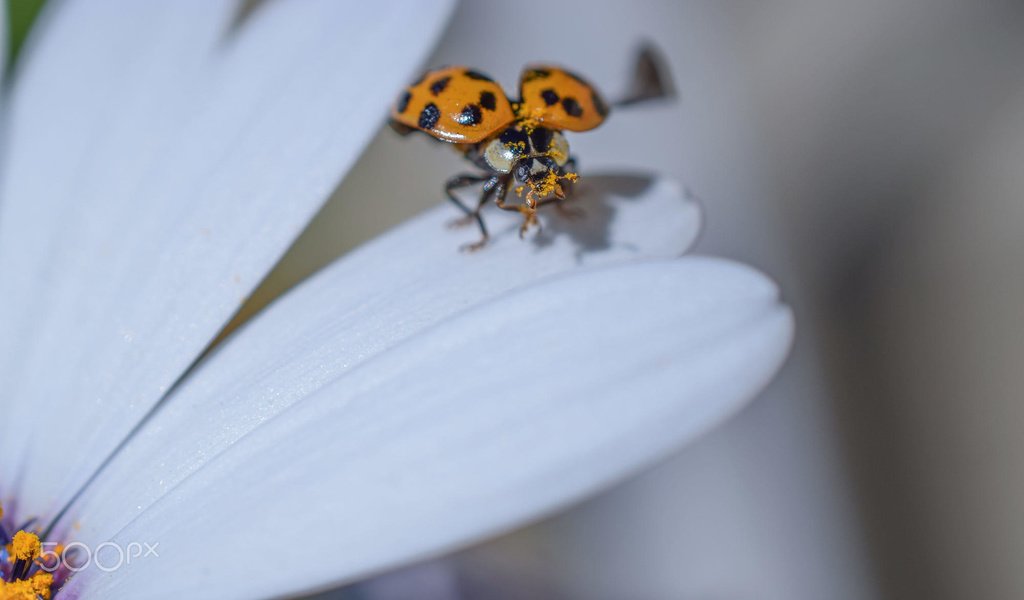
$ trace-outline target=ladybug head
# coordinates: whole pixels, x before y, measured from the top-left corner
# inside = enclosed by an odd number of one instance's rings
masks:
[[[536,156],[524,158],[518,161],[514,170],[515,179],[529,188],[526,196],[527,204],[532,207],[539,201],[553,194],[559,198],[565,198],[565,191],[560,182],[561,180],[576,181],[577,175],[564,169],[564,165],[559,165],[555,159],[550,156]]]
[[[526,134],[527,142],[527,151],[518,157],[512,172],[516,180],[530,188],[529,198],[536,200],[541,199],[553,193],[562,197],[563,190],[557,181],[573,175],[566,172],[566,168],[569,163],[569,146],[564,136],[558,131],[542,127],[535,127]]]
[[[528,156],[521,159],[516,162],[513,172],[517,181],[521,183],[533,186],[548,178],[553,171],[556,175],[560,167],[552,157],[544,155]]]
[[[561,197],[563,191],[558,181],[562,179],[575,180],[575,174],[566,171],[570,163],[568,142],[560,131],[535,126],[528,129],[521,123],[517,122],[503,131],[485,146],[483,153],[483,158],[489,168],[499,173],[511,173],[518,183],[529,189],[528,201],[532,203],[553,193]]]

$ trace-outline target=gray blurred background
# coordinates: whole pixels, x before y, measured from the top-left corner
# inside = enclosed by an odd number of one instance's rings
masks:
[[[752,263],[779,280],[797,315],[799,334],[793,356],[772,388],[738,417],[661,465],[600,497],[492,542],[324,596],[373,599],[404,598],[709,599],[1024,598],[1024,173],[1024,4],[1012,2],[919,0],[724,2],[509,2],[466,0],[427,65],[470,64],[513,88],[522,64],[537,60],[560,62],[586,75],[613,97],[626,86],[633,49],[642,40],[654,40],[669,62],[679,95],[675,100],[619,111],[598,131],[570,138],[583,172],[635,170],[659,172],[683,181],[705,204],[707,227],[698,249]],[[463,167],[459,157],[421,136],[402,140],[384,127],[363,158],[247,308],[250,313],[348,249],[441,200],[440,182]]]

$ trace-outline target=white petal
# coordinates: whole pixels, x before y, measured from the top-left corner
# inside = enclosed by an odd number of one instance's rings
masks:
[[[546,214],[542,236],[524,242],[515,235],[520,216],[495,211],[486,217],[496,234],[488,248],[470,255],[456,251],[459,244],[478,235],[475,229],[447,231],[443,223],[459,213],[448,204],[429,211],[346,256],[281,299],[232,337],[182,384],[90,487],[67,515],[67,524],[79,523],[73,538],[94,544],[107,538],[190,474],[261,423],[338,378],[362,362],[466,307],[498,299],[519,286],[579,267],[679,256],[694,242],[700,227],[700,208],[674,182],[592,174],[576,202],[586,210],[586,217],[569,220]]]
[[[229,31],[236,3],[199,0],[169,3],[113,0],[59,3],[40,42],[31,50],[12,98],[11,133],[0,199],[0,271],[11,294],[0,308],[0,387],[5,393],[0,438],[0,475],[6,483],[16,480],[24,507],[45,514],[58,508],[203,349],[310,218],[380,124],[396,91],[409,79],[446,18],[451,2],[412,3],[387,0],[345,4],[330,0],[263,3],[237,30]]]
[[[475,307],[376,357],[249,434],[185,481],[113,538],[116,543],[159,542],[160,555],[105,574],[93,568],[74,581],[75,588],[94,598],[269,597],[345,581],[488,536],[562,506],[615,481],[678,447],[744,405],[771,377],[785,357],[792,331],[791,314],[778,300],[775,286],[752,269],[715,259],[687,258],[596,270],[559,278]]]

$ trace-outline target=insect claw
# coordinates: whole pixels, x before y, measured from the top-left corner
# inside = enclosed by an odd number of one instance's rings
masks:
[[[520,212],[523,214],[524,218],[523,222],[520,227],[519,234],[520,239],[523,239],[525,234],[532,225],[536,225],[539,232],[541,229],[541,225],[537,216],[535,207],[521,205],[519,208]]]

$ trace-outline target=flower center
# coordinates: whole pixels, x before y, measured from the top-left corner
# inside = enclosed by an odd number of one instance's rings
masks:
[[[17,527],[10,516],[5,516],[3,508],[0,505],[0,600],[50,600],[71,572],[66,567],[63,546],[57,543],[40,541],[39,529],[34,527],[35,520],[30,520]]]

